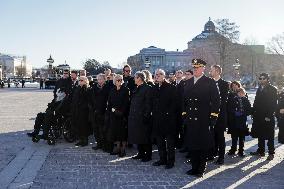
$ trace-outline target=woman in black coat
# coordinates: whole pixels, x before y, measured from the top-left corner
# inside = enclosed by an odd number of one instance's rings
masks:
[[[91,128],[89,122],[89,110],[90,104],[89,106],[90,98],[90,94],[88,86],[88,81],[87,77],[83,76],[81,76],[79,81],[79,85],[75,90],[72,100],[71,108],[72,118],[72,127],[75,135],[78,137],[79,141],[76,145],[77,146],[84,146],[88,145],[88,137],[91,133]]]
[[[278,136],[278,142],[282,144],[284,144],[284,91],[283,91],[279,93],[278,98],[278,103],[276,113],[278,124],[279,131]]]
[[[128,115],[129,105],[130,92],[128,88],[122,85],[123,83],[123,77],[120,75],[116,75],[113,80],[115,85],[115,87],[111,89],[108,100],[107,109],[107,113],[109,118],[108,123],[108,140],[114,143],[114,147],[112,153],[111,151],[111,155],[118,155],[122,157],[126,155],[125,148],[126,150],[127,132],[127,119]]]

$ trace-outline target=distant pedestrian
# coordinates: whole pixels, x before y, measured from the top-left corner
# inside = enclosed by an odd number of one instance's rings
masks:
[[[25,88],[25,80],[23,78],[21,82],[22,84],[22,88]]]
[[[40,80],[40,89],[43,89],[43,85],[44,81],[42,77]]]

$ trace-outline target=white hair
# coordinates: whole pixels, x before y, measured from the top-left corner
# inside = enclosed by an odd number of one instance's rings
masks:
[[[113,79],[113,84],[115,85],[117,80],[119,79],[123,80],[121,82],[122,85],[124,83],[123,78],[123,76],[119,74],[116,74]]]

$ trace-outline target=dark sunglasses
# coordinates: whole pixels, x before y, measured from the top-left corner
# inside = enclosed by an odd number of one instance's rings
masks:
[[[119,79],[115,81],[120,82],[123,80]]]
[[[264,77],[259,77],[259,80],[266,80],[266,78]]]
[[[124,72],[130,72],[130,70],[124,70]]]

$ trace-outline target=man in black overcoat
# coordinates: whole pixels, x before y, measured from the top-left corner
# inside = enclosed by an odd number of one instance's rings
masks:
[[[273,160],[275,151],[274,145],[275,123],[275,113],[277,106],[277,89],[269,83],[269,75],[266,73],[261,73],[259,77],[259,87],[256,94],[253,106],[253,121],[251,133],[252,137],[258,138],[258,148],[256,152],[251,152],[251,155],[265,156],[265,140],[268,140],[267,144],[269,153],[267,160]]]
[[[185,81],[183,79],[183,74],[182,70],[177,70],[175,74],[176,78],[175,87],[176,85],[176,132],[175,141],[175,145],[177,148],[181,148],[183,146],[184,134],[183,128],[182,113],[182,98],[184,90]]]
[[[151,118],[152,104],[151,87],[145,83],[146,76],[144,72],[135,72],[135,83],[137,86],[136,90],[134,90],[131,100],[130,109],[128,119],[128,142],[131,144],[138,144],[138,154],[132,158],[134,159],[141,159],[142,162],[146,162],[152,160],[152,155],[151,132]]]
[[[105,118],[105,114],[106,110],[108,97],[109,95],[110,89],[109,85],[106,85],[106,79],[105,75],[101,73],[97,75],[97,83],[94,84],[91,89],[91,107],[92,105],[91,112],[91,116],[92,126],[97,145],[91,148],[94,150],[102,149],[107,152],[110,152],[110,146],[111,146],[107,140],[106,139]]]
[[[206,160],[208,153],[208,151],[214,147],[214,143],[213,128],[215,125],[218,117],[220,105],[220,96],[216,84],[214,80],[204,75],[204,73],[206,62],[201,59],[193,59],[192,62],[194,77],[188,80],[185,86],[184,93],[183,104],[184,106],[182,114],[184,117],[184,122],[187,128],[186,131],[186,138],[185,142],[187,147],[191,154],[192,169],[186,172],[188,173],[186,174],[202,177],[204,173],[206,166]]]
[[[173,167],[175,162],[175,145],[176,123],[176,91],[175,86],[169,83],[165,80],[165,72],[161,69],[157,69],[155,75],[157,84],[154,86],[153,93],[153,135],[156,139],[157,143],[160,160],[153,163],[153,166],[157,166],[164,165],[167,170]]]
[[[226,144],[225,143],[225,138],[224,133],[226,129],[227,125],[227,102],[229,89],[229,85],[226,81],[221,78],[222,70],[221,66],[219,65],[213,65],[210,70],[210,74],[216,83],[221,98],[220,111],[217,121],[217,122],[214,128],[214,132],[215,146],[212,153],[211,157],[218,156],[217,162],[215,163],[220,165],[224,164],[224,157]]]

